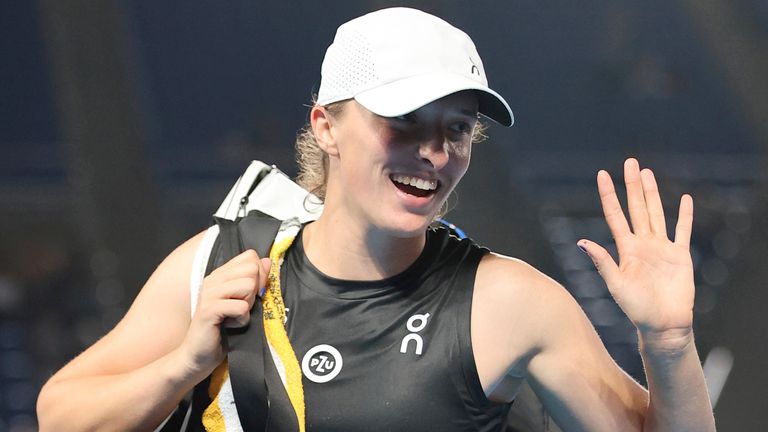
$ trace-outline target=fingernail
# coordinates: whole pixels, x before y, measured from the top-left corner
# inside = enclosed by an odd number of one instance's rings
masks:
[[[266,287],[262,287],[259,292],[259,297],[263,297],[266,291]]]
[[[588,255],[589,255],[586,249],[581,243],[577,243],[577,247],[584,253]]]

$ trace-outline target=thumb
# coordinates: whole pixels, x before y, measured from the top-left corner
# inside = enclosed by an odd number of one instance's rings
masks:
[[[263,257],[265,258],[261,258],[262,270],[266,273],[268,273],[270,271],[271,265],[271,259],[267,257]]]
[[[596,243],[585,239],[577,241],[577,246],[586,254],[590,257],[594,264],[596,269],[605,281],[610,291],[616,285],[620,276],[619,269],[613,258],[608,251]]]
[[[271,266],[271,259],[266,257],[260,259],[261,265],[261,270],[259,276],[259,282],[262,289],[262,296],[263,294],[263,289],[266,288],[267,283],[270,272]]]

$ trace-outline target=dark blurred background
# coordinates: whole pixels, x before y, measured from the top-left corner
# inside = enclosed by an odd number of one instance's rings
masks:
[[[155,266],[180,242],[205,228],[223,196],[251,159],[262,159],[294,175],[293,139],[306,120],[311,94],[318,89],[321,58],[339,24],[364,12],[391,5],[411,5],[436,14],[471,34],[482,56],[492,85],[511,103],[517,120],[514,128],[491,127],[490,139],[475,148],[471,170],[458,191],[458,206],[447,216],[484,245],[527,260],[562,282],[584,307],[614,358],[632,375],[643,381],[635,333],[575,243],[582,236],[610,245],[611,239],[601,215],[593,177],[601,167],[619,176],[624,157],[635,156],[658,173],[670,225],[674,222],[679,195],[692,192],[696,205],[693,250],[698,288],[695,311],[697,343],[710,380],[720,431],[764,431],[766,370],[768,253],[766,159],[768,148],[768,0],[530,1],[412,1],[265,2],[234,0],[224,2],[39,0],[0,2],[0,379],[0,431],[36,430],[34,403],[39,388],[52,373],[115,325]]]

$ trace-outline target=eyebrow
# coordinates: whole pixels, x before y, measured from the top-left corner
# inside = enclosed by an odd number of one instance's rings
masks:
[[[479,111],[474,111],[465,109],[461,109],[460,112],[461,113],[469,117],[475,118],[479,115]]]

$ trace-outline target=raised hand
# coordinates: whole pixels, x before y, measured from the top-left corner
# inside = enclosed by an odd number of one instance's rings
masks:
[[[624,172],[631,228],[623,212],[610,175],[602,169],[597,176],[598,188],[605,219],[615,240],[619,257],[618,265],[604,248],[594,242],[584,239],[577,243],[592,259],[613,297],[642,335],[673,343],[689,339],[691,333],[693,304],[695,292],[692,259],[689,251],[693,214],[693,203],[690,195],[683,195],[681,199],[674,240],[668,238],[664,213],[656,181],[651,169],[640,170],[637,160],[629,158],[625,161]]]

